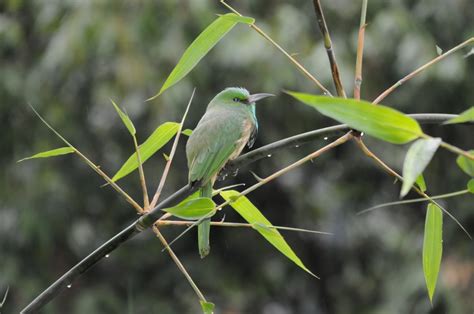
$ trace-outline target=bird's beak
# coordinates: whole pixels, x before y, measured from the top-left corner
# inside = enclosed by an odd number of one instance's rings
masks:
[[[275,95],[267,93],[259,93],[257,94],[253,94],[248,97],[247,102],[250,104],[254,103],[260,100],[268,97],[275,96]]]

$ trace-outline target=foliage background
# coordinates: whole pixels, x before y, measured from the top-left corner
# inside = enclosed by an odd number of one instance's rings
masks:
[[[193,86],[198,90],[186,127],[194,127],[212,96],[227,86],[245,86],[253,92],[271,92],[279,95],[257,107],[261,130],[255,147],[292,135],[335,123],[289,98],[281,89],[319,92],[283,56],[248,27],[239,25],[218,44],[187,78],[153,102],[143,102],[157,91],[189,43],[220,13],[227,12],[215,1],[198,0],[190,1],[40,1],[7,0],[0,3],[0,159],[0,287],[3,292],[9,284],[11,291],[4,307],[5,313],[16,312],[59,276],[136,217],[133,210],[110,189],[98,187],[104,182],[72,156],[16,164],[17,159],[62,145],[34,116],[26,104],[31,102],[60,131],[111,175],[132,152],[132,143],[109,102],[109,96],[125,108],[137,125],[139,138],[144,139],[161,123],[180,119]],[[279,254],[255,232],[245,229],[212,228],[212,254],[202,261],[198,256],[194,231],[176,243],[175,250],[207,297],[217,304],[219,313],[466,313],[474,311],[474,252],[472,244],[454,223],[445,217],[443,265],[432,309],[426,293],[421,264],[422,233],[426,205],[399,206],[356,217],[356,212],[372,205],[397,199],[400,186],[365,158],[353,144],[346,144],[251,194],[250,198],[275,225],[287,225],[334,232],[333,237],[285,233],[285,237],[308,267],[322,277],[316,281]],[[200,310],[196,296],[151,232],[145,232],[101,262],[45,308],[44,313],[194,313]],[[441,1],[369,1],[362,97],[371,100],[399,78],[436,55],[435,44],[446,50],[474,34],[474,5],[471,0]],[[310,1],[241,1],[232,3],[243,13],[256,18],[259,25],[291,52],[327,86],[333,88],[326,55]],[[459,52],[403,86],[384,102],[407,113],[430,112],[459,113],[474,104],[474,63]],[[323,1],[346,91],[351,91],[360,7],[359,1]],[[464,189],[466,178],[454,163],[455,155],[439,150],[425,175],[431,195]],[[323,141],[284,151],[251,165],[225,184],[254,181],[248,169],[265,176],[323,145]],[[432,127],[425,130],[463,148],[472,147],[472,126]],[[367,143],[392,167],[400,171],[406,147],[386,144],[367,138]],[[473,234],[474,230],[471,195],[443,202]],[[169,194],[186,182],[187,171],[182,142],[165,191]],[[159,154],[145,165],[151,190],[155,189],[165,162]],[[140,199],[137,173],[119,181],[128,192]],[[182,229],[168,226],[165,233],[170,239]],[[229,209],[224,212],[227,222],[240,219]]]

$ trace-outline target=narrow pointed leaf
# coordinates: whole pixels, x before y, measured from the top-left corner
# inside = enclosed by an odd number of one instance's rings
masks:
[[[156,129],[148,138],[144,143],[139,146],[139,151],[142,163],[143,163],[147,160],[161,148],[170,141],[172,137],[176,134],[179,128],[179,123],[171,122],[165,122]],[[133,153],[128,159],[122,166],[117,173],[113,176],[112,181],[116,181],[124,177],[129,174],[133,171],[138,168],[138,163],[136,153]]]
[[[201,306],[203,313],[204,314],[213,314],[214,312],[215,305],[214,304],[210,302],[200,301]]]
[[[276,228],[268,228],[273,226],[260,211],[260,210],[253,205],[247,197],[243,196],[237,198],[240,194],[236,190],[221,191],[220,194],[226,201],[233,201],[229,204],[249,223],[272,245],[289,259],[301,268],[310,274],[318,278],[308,269],[294,252]]]
[[[40,158],[45,158],[63,155],[68,154],[75,152],[75,150],[71,147],[63,147],[55,149],[46,151],[38,153],[32,156],[21,159],[16,162],[21,162],[26,160]]]
[[[444,123],[447,124],[464,123],[467,122],[474,122],[474,107],[471,107],[471,108],[461,113],[459,116],[449,120]]]
[[[443,218],[441,209],[437,206],[430,203],[428,207],[425,224],[423,248],[423,268],[427,289],[431,303],[432,301],[435,290],[441,262],[442,254],[442,230]]]
[[[181,132],[183,135],[189,136],[191,135],[193,130],[189,129],[186,129]]]
[[[474,194],[474,179],[470,179],[467,184],[468,191],[473,194]]]
[[[200,197],[186,200],[177,205],[173,207],[163,209],[163,211],[167,212],[175,216],[183,219],[192,220],[199,219],[211,213],[215,207],[215,203],[209,198]]]
[[[465,156],[460,155],[456,160],[456,161],[458,165],[464,172],[472,177],[474,177],[474,161],[465,157]],[[469,153],[469,154],[474,155],[474,150],[470,150]]]
[[[432,138],[428,139],[420,139],[414,142],[410,147],[407,152],[404,163],[403,168],[403,178],[404,178],[401,191],[401,197],[404,197],[409,191],[417,179],[422,173],[431,160],[441,142],[441,138]]]
[[[178,63],[168,77],[158,93],[149,99],[149,101],[159,96],[166,90],[178,82],[186,76],[199,62],[237,23],[251,24],[254,23],[254,19],[249,17],[239,16],[233,13],[228,13],[230,14],[221,15],[202,32],[190,45],[183,54]]]
[[[113,100],[111,100],[111,102],[113,105],[119,116],[131,135],[133,136],[136,134],[136,130],[131,120],[128,115],[123,112]]]
[[[417,178],[415,182],[421,191],[424,192],[427,190],[426,183],[423,174],[420,174]]]
[[[351,99],[335,98],[295,92],[286,92],[290,95],[302,102],[314,108],[324,115],[346,124],[355,129],[390,143],[401,144],[409,142],[419,137],[423,133],[417,121],[394,109],[381,105],[375,105],[368,102]]]

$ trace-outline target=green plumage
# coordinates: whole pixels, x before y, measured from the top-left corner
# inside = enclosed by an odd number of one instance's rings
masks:
[[[247,90],[240,88],[228,88],[221,92],[210,102],[204,115],[191,135],[186,146],[186,150],[189,172],[189,183],[201,185],[200,196],[212,198],[212,188],[218,174],[228,161],[237,157],[251,138],[255,136],[257,128],[257,122],[255,114],[255,101],[269,95],[265,94],[250,95]],[[202,222],[198,227],[198,238],[199,250],[201,257],[205,257],[210,251],[209,241],[210,225],[210,219]]]

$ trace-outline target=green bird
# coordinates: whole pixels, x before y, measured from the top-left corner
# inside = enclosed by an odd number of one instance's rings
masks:
[[[220,171],[228,161],[236,158],[242,151],[246,144],[251,147],[255,140],[258,128],[255,105],[258,100],[275,95],[264,93],[250,94],[245,88],[227,88],[215,96],[208,105],[205,113],[189,138],[186,147],[186,152],[189,171],[189,184],[194,185],[199,184],[201,197],[212,197],[212,189],[215,181]],[[206,219],[198,225],[198,245],[201,258],[209,254],[210,248],[209,242],[210,226],[210,219]]]

